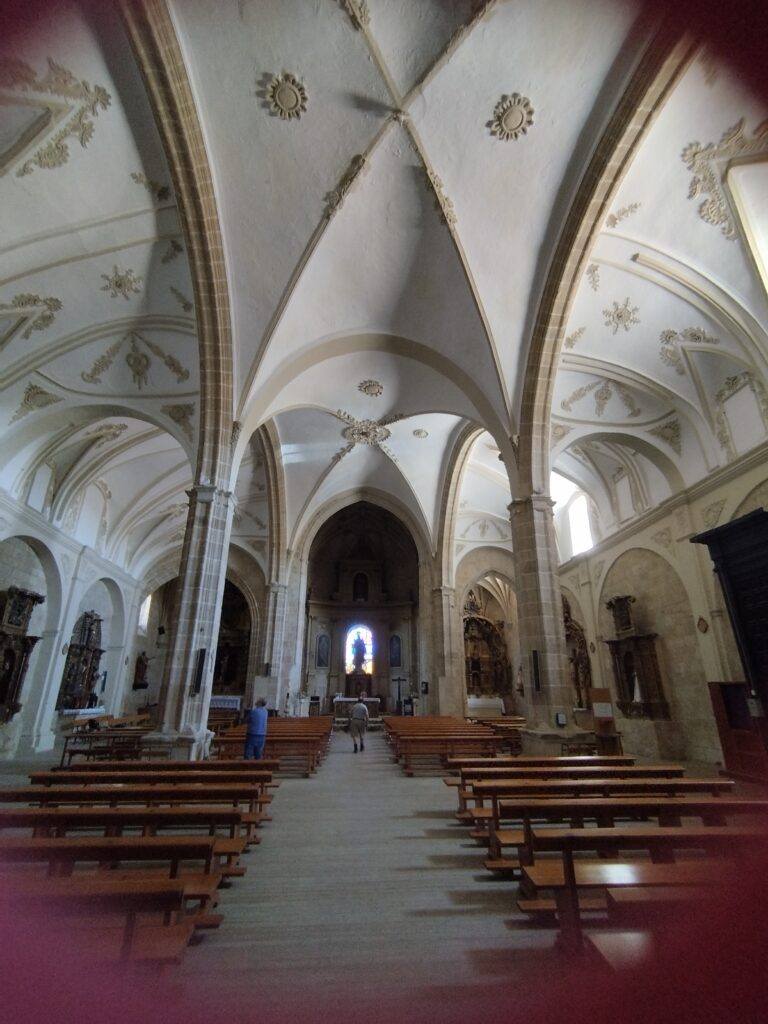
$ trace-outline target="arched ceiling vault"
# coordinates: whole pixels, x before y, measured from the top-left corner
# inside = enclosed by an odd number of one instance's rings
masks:
[[[425,550],[441,550],[445,569],[478,546],[512,547],[507,507],[512,496],[548,489],[550,463],[589,492],[608,530],[764,445],[768,415],[768,305],[756,246],[767,234],[758,191],[768,156],[765,109],[696,41],[667,34],[632,0],[248,0],[223,5],[199,0],[66,0],[0,40],[0,196],[4,230],[0,245],[0,411],[6,442],[0,454],[0,487],[139,576],[179,554],[189,486],[206,479],[234,493],[233,539],[273,582],[285,578],[289,554],[325,514],[359,496],[382,495],[417,527]]]

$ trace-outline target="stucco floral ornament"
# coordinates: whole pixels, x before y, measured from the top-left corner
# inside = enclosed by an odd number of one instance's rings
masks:
[[[271,112],[284,120],[299,119],[307,108],[307,93],[303,83],[291,74],[284,71],[279,75],[273,76],[268,83],[266,90]]]
[[[532,126],[534,110],[526,97],[514,93],[510,95],[503,95],[494,109],[493,118],[489,125],[492,135],[503,141],[513,140],[526,133],[528,128]]]

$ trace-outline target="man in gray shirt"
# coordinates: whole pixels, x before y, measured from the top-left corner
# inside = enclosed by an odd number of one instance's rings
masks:
[[[364,750],[364,738],[369,717],[368,709],[360,696],[357,701],[353,706],[350,715],[350,733],[353,739],[354,745],[354,752],[358,751],[358,739],[361,752]]]

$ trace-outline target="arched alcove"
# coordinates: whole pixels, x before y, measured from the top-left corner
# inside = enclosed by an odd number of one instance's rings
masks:
[[[382,710],[393,710],[399,695],[416,685],[416,634],[418,622],[419,566],[416,545],[408,530],[394,514],[369,502],[359,501],[335,513],[319,529],[310,548],[307,579],[305,671],[307,692],[324,700],[329,711],[335,696],[354,697],[360,690],[380,699]],[[359,631],[365,645],[361,674],[355,671],[352,646]]]

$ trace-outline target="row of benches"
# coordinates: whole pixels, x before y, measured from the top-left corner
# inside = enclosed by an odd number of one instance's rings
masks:
[[[519,910],[535,915],[556,913],[559,926],[558,945],[569,951],[583,950],[582,912],[596,910],[627,913],[627,908],[655,909],[703,901],[735,879],[752,852],[768,838],[768,800],[733,797],[731,779],[687,779],[680,765],[631,765],[632,757],[604,757],[455,759],[447,765],[453,774],[444,780],[459,793],[458,820],[473,827],[472,835],[489,845],[486,867],[520,880]],[[606,958],[620,960],[649,947],[646,935],[598,931],[595,944]]]
[[[26,866],[22,872],[5,873],[0,902],[19,913],[45,910],[45,927],[57,930],[100,962],[168,964],[179,961],[196,929],[217,927],[223,919],[215,911],[220,883],[246,873],[240,858],[258,839],[257,830],[269,817],[265,809],[271,800],[272,773],[263,762],[235,761],[231,766],[223,762],[123,763],[82,766],[32,774],[29,786],[0,788],[0,863]],[[33,869],[39,864],[47,866],[45,876]]]
[[[314,716],[310,718],[269,718],[263,757],[279,759],[282,772],[293,770],[309,778],[318,768],[328,751],[332,733],[333,720],[331,716]],[[211,745],[211,753],[213,758],[228,759],[242,757],[245,737],[245,724],[216,732]]]

